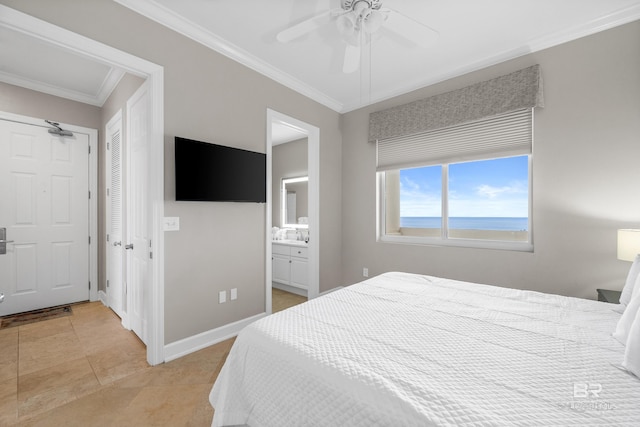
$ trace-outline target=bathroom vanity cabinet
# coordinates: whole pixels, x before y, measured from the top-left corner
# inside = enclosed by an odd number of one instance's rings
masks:
[[[293,287],[306,290],[308,289],[308,248],[297,244],[275,243],[272,244],[272,281],[274,282]]]

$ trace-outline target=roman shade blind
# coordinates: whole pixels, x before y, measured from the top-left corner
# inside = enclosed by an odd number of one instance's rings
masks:
[[[386,139],[378,142],[378,171],[456,162],[477,160],[495,157],[502,157],[531,154],[532,137],[532,109],[525,109],[461,125],[413,135]]]
[[[518,155],[531,153],[532,129],[532,112],[534,107],[543,105],[542,88],[539,66],[535,65],[519,71],[457,90],[370,114],[369,141],[378,143],[378,170],[396,169],[402,167],[487,158],[493,155]]]

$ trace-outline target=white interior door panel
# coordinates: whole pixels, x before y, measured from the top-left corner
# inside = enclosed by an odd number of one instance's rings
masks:
[[[72,137],[60,137],[48,133],[48,128],[0,119],[0,228],[6,229],[5,240],[14,241],[6,245],[6,254],[0,255],[0,293],[4,294],[4,300],[0,305],[0,316],[85,300],[89,299],[89,136],[78,132]]]

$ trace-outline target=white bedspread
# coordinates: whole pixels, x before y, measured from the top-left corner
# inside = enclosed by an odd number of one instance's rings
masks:
[[[552,426],[640,426],[640,380],[619,369],[625,348],[611,337],[620,315],[612,310],[612,304],[403,273],[387,273],[254,322],[240,333],[209,397],[215,411],[213,426],[247,424],[252,427],[269,426]]]

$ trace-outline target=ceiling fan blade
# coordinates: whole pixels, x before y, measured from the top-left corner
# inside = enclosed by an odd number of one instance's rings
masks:
[[[343,71],[346,75],[354,72],[358,70],[360,63],[361,51],[361,47],[348,44],[347,43],[346,47],[343,65]]]
[[[327,11],[314,16],[288,28],[278,33],[276,37],[279,42],[283,43],[287,43],[313,31],[318,29],[323,25],[327,23],[327,18],[331,12]]]
[[[387,18],[384,24],[385,28],[410,41],[422,47],[429,47],[438,39],[439,33],[430,27],[411,18],[399,12],[392,9],[386,9],[382,11],[387,13]]]

